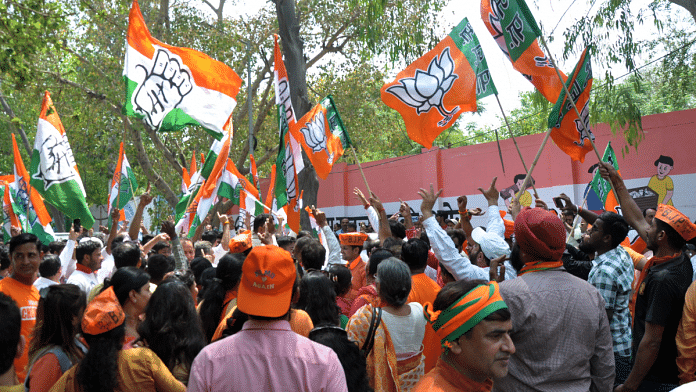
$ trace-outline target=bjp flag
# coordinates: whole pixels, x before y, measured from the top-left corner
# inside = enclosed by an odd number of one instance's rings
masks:
[[[590,184],[593,189],[603,204],[605,211],[613,212],[621,214],[620,209],[620,205],[614,193],[610,183],[600,176],[599,170],[597,170]],[[618,172],[619,169],[617,159],[610,142],[609,142],[603,154],[602,161],[610,163]]]
[[[318,176],[322,179],[326,179],[334,164],[343,154],[345,149],[349,147],[351,143],[350,139],[334,103],[333,98],[329,95],[305,115],[296,123],[291,123],[289,128],[292,135],[302,146],[313,165]]]
[[[565,85],[570,93],[570,98],[564,91],[556,102],[549,115],[548,126],[551,130],[550,136],[558,147],[564,152],[570,156],[572,160],[583,162],[585,154],[593,150],[591,139],[593,142],[595,138],[589,127],[589,98],[593,79],[590,58],[586,48],[583,52],[571,75]],[[574,102],[580,112],[581,120],[577,115],[570,100]]]
[[[476,103],[477,75],[467,59],[465,52],[471,36],[468,22],[465,18],[433,49],[415,61],[397,75],[396,80],[381,87],[381,99],[388,106],[398,111],[404,119],[408,134],[411,139],[427,148],[431,147],[434,140],[439,134],[451,126],[464,111],[475,111],[477,107]]]
[[[562,85],[550,60],[543,52],[539,46],[537,38],[542,34],[531,12],[523,0],[513,0],[501,1],[481,0],[481,16],[487,28],[501,49],[510,60],[514,68],[533,84],[538,91],[549,101],[555,103],[563,89]],[[563,73],[558,71],[565,82],[566,77]]]

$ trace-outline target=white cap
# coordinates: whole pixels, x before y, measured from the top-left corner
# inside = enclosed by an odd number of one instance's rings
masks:
[[[485,256],[490,260],[495,259],[504,255],[510,255],[510,250],[509,246],[502,237],[496,234],[487,232],[479,226],[472,231],[471,237],[480,247]]]

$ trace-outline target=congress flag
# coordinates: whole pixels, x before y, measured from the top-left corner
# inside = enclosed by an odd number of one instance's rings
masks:
[[[240,192],[243,190],[255,197],[259,192],[250,181],[239,172],[232,160],[228,159],[224,170],[221,176],[218,192],[218,196],[227,198],[237,205],[240,205]]]
[[[240,192],[240,202],[239,204],[240,210],[245,211],[254,217],[263,213],[270,209],[265,206],[256,198],[250,193],[242,189]]]
[[[127,204],[134,197],[134,193],[138,186],[136,179],[124,151],[123,142],[120,142],[119,156],[113,177],[110,186],[108,205],[109,218],[108,219],[108,226],[112,225],[110,212],[116,207],[120,212],[120,216],[119,221],[124,220],[125,216],[123,209]]]
[[[433,142],[438,135],[451,126],[464,111],[475,111],[477,107],[476,102],[476,90],[477,76],[464,53],[466,44],[470,43],[471,31],[465,29],[469,23],[465,18],[433,49],[415,61],[397,75],[393,82],[385,84],[381,89],[381,99],[388,106],[398,111],[404,120],[408,134],[411,139],[427,148],[431,147]]]
[[[20,214],[19,219],[25,232],[31,233],[37,236],[44,245],[54,241],[54,234],[53,229],[50,224],[52,220],[44,204],[43,199],[39,193],[30,184],[30,177],[23,163],[16,141],[14,134],[12,134],[13,149],[14,157],[14,180],[10,185],[13,198]]]
[[[290,133],[303,147],[314,167],[318,176],[322,179],[326,179],[334,164],[343,154],[345,149],[349,147],[351,142],[332,97],[329,95],[307,113],[296,123],[290,125]]]
[[[300,226],[300,207],[301,203],[297,185],[298,184],[295,155],[286,116],[282,105],[278,105],[278,116],[280,132],[280,142],[278,154],[276,160],[276,172],[274,188],[276,204],[274,207],[281,208],[287,207],[285,210],[288,218],[287,224],[294,232],[298,233]]]
[[[550,102],[555,103],[563,89],[557,74],[549,59],[541,49],[537,40],[541,32],[532,14],[524,0],[508,0],[504,1],[492,0],[481,0],[481,16],[486,27],[508,59],[512,62],[513,68],[519,72],[534,85],[537,90]],[[564,82],[567,77],[559,70]]]
[[[591,182],[591,186],[602,202],[604,206],[604,210],[621,214],[620,209],[620,205],[612,189],[611,184],[600,175],[599,170],[597,170]],[[610,163],[618,172],[619,169],[617,159],[610,142],[608,142],[601,161]]]
[[[46,91],[43,99],[34,146],[30,163],[31,186],[41,194],[45,200],[72,219],[81,219],[81,224],[87,229],[91,228],[95,221],[87,205],[85,189],[81,180],[65,130],[51,99],[50,94]]]
[[[124,108],[124,114],[142,119],[153,129],[161,131],[175,131],[189,125],[200,125],[218,140],[222,139],[225,125],[231,120],[231,115],[236,103],[235,99],[241,84],[241,79],[230,67],[200,52],[187,48],[180,48],[165,44],[152,37],[149,32],[141,14],[137,0],[134,0],[130,11],[126,50],[123,75],[126,87],[126,98]]]
[[[11,230],[12,226],[18,227],[22,226],[18,216],[17,207],[12,199],[9,183],[5,181],[0,181],[0,192],[2,192],[2,205],[3,223],[2,228],[3,240],[6,244],[11,238]]]
[[[572,160],[583,162],[586,153],[592,151],[593,147],[589,139],[596,140],[590,129],[589,118],[589,99],[593,78],[590,57],[586,48],[583,52],[580,59],[576,65],[566,83],[567,88],[571,95],[570,99],[563,91],[549,115],[548,126],[552,130],[550,136],[559,148],[570,156]],[[582,119],[579,119],[571,103],[571,98],[580,112]]]

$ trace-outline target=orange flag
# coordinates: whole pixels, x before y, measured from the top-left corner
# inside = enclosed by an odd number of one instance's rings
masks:
[[[451,126],[463,111],[476,111],[476,75],[463,52],[465,43],[461,36],[466,26],[463,20],[452,32],[433,49],[415,61],[397,75],[393,82],[385,84],[381,89],[381,99],[388,106],[398,111],[404,119],[408,134],[411,139],[427,148],[432,147],[432,143],[439,134]]]

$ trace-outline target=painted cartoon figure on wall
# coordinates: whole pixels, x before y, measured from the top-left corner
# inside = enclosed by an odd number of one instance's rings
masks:
[[[674,166],[674,162],[672,158],[668,156],[661,155],[654,163],[658,174],[652,176],[649,181],[648,186],[650,188],[658,194],[658,203],[665,204],[672,206],[673,204],[672,199],[674,192],[674,187],[673,180],[668,175],[672,170]]]
[[[515,176],[513,180],[514,184],[511,186],[500,191],[500,194],[508,208],[513,198],[520,190],[524,182],[526,174],[522,173]],[[521,195],[519,200],[522,207],[528,207],[532,205],[533,199],[531,193],[527,189],[531,188],[534,183],[534,178],[532,177],[527,187]]]

